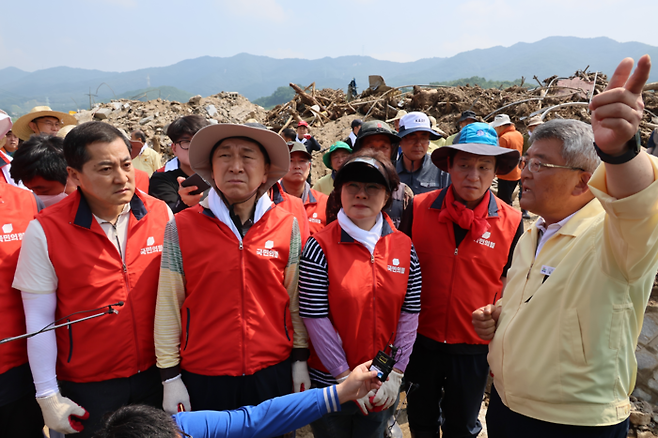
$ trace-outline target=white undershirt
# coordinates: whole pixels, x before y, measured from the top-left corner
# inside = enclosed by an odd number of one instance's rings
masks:
[[[563,227],[577,212],[575,212],[558,222],[552,224],[547,227],[544,219],[540,217],[537,222],[536,226],[540,234],[535,256],[536,259],[545,243]]]
[[[208,200],[208,207],[212,212],[216,218],[229,227],[239,241],[243,240],[241,235],[231,217],[227,206],[214,189],[209,191]],[[258,222],[267,211],[269,210],[273,203],[270,199],[266,192],[257,201],[254,213],[254,224]]]

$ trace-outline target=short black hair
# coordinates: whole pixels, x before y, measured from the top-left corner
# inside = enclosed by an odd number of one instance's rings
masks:
[[[106,415],[103,419],[100,429],[95,433],[94,438],[140,438],[144,437],[171,438],[180,438],[181,434],[171,416],[160,409],[145,405],[128,405],[120,408],[114,412]]]
[[[33,135],[18,148],[14,154],[10,172],[12,178],[16,181],[29,181],[38,176],[50,181],[56,181],[64,185],[67,183],[67,164],[64,156],[63,147],[64,139],[53,135],[42,134],[38,135]]]
[[[146,137],[145,133],[141,130],[136,130],[132,132],[131,135],[134,136],[139,139],[142,143],[146,143]]]
[[[167,136],[175,143],[184,135],[194,136],[199,130],[211,124],[203,117],[199,115],[189,115],[177,119],[169,125],[166,132]]]
[[[281,134],[284,138],[289,140],[291,141],[295,141],[297,135],[295,130],[291,128],[287,128],[283,130]]]
[[[132,152],[132,146],[128,139],[115,127],[103,122],[93,121],[78,125],[67,134],[64,140],[63,148],[67,164],[72,168],[81,171],[84,164],[91,159],[86,147],[92,143],[101,142],[109,143],[119,138],[123,140],[129,152]]]

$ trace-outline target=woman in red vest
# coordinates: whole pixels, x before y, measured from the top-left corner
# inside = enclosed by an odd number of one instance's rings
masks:
[[[313,344],[309,361],[311,380],[315,387],[324,387],[344,380],[356,365],[373,358],[391,342],[399,349],[393,371],[381,388],[356,401],[343,404],[340,412],[329,414],[311,424],[315,437],[381,437],[390,414],[387,410],[396,403],[402,379],[415,337],[420,303],[421,278],[419,264],[411,240],[394,227],[389,217],[381,211],[392,203],[392,188],[398,188],[399,178],[389,159],[379,152],[367,150],[353,155],[337,173],[334,189],[339,200],[337,219],[309,238],[300,262],[300,312]]]

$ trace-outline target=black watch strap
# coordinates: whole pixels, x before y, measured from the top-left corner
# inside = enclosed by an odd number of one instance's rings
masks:
[[[609,164],[622,164],[627,162],[631,160],[637,156],[641,150],[640,135],[639,130],[632,139],[627,142],[628,150],[623,154],[619,156],[612,156],[602,152],[594,141],[594,147],[597,154],[602,161]]]

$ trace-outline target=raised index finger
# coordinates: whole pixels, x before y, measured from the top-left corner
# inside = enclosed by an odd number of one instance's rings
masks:
[[[632,75],[626,83],[625,88],[632,93],[637,95],[641,94],[643,88],[647,81],[649,77],[651,65],[651,61],[649,55],[643,55],[639,60],[636,68]]]

